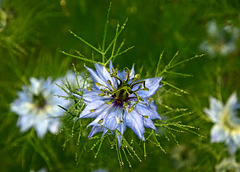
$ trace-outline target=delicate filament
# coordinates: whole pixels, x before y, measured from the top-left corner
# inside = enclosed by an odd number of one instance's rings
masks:
[[[126,74],[125,79],[126,84],[129,80],[130,78],[130,70],[128,68],[124,68]]]
[[[142,100],[142,98],[138,96],[138,94],[137,93],[133,91],[132,93],[136,95],[137,101],[133,104],[133,108],[134,107],[138,104],[140,99]]]
[[[112,84],[110,80],[108,80],[108,83],[113,89],[115,92],[115,88]]]
[[[120,86],[122,84],[122,80],[116,75],[113,75],[112,73],[111,77],[113,77],[120,81],[120,85],[119,83]]]
[[[102,84],[96,82],[95,85],[98,86],[102,86],[108,89],[110,89],[108,87]]]

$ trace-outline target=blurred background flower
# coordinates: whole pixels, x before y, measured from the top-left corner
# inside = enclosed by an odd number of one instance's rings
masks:
[[[66,112],[57,105],[60,105],[66,107],[70,105],[70,101],[63,98],[64,96],[67,97],[66,93],[54,83],[50,77],[46,81],[42,79],[30,78],[30,86],[23,85],[22,91],[18,92],[18,97],[11,105],[11,111],[19,115],[17,125],[20,126],[21,132],[24,132],[32,127],[36,130],[38,137],[42,137],[49,131],[55,134],[58,132],[60,123],[60,117]],[[57,97],[59,96],[63,96],[62,98]]]
[[[208,116],[214,124],[214,125],[211,130],[211,142],[225,142],[228,147],[229,151],[231,155],[235,154],[235,153],[240,146],[240,118],[236,115],[238,115],[238,111],[240,108],[240,103],[238,102],[237,95],[236,93],[233,93],[229,98],[225,105],[222,104],[222,102],[212,97],[210,97],[210,109],[204,109],[204,111]]]
[[[216,172],[225,172],[229,171],[240,172],[240,164],[236,162],[235,157],[236,156],[231,156],[233,157],[225,158],[220,162],[220,163],[216,165]]]
[[[196,157],[193,151],[184,145],[178,145],[174,147],[171,152],[171,160],[174,167],[178,170],[186,170],[190,168],[192,164],[196,161]]]
[[[237,47],[236,44],[237,41],[239,36],[239,30],[238,28],[231,25],[230,22],[221,28],[218,27],[216,21],[211,21],[207,23],[207,30],[208,38],[200,45],[200,49],[205,52],[211,57],[215,57],[216,55],[225,56],[235,52]]]

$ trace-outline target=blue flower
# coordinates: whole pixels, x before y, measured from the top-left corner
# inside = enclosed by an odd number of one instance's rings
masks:
[[[11,111],[19,115],[17,125],[20,126],[20,132],[24,132],[33,127],[34,127],[37,133],[38,137],[42,137],[49,131],[52,133],[57,133],[60,123],[59,117],[63,115],[66,112],[57,105],[60,105],[66,107],[70,105],[70,101],[63,98],[60,98],[56,95],[63,96],[67,96],[67,94],[60,88],[55,84],[62,85],[59,79],[53,82],[50,77],[45,81],[42,79],[30,78],[30,86],[23,85],[22,91],[18,92],[18,97],[11,105]]]
[[[220,162],[221,163],[215,166],[216,170],[216,172],[224,172],[229,171],[240,172],[240,164],[237,162],[236,161],[235,156],[230,156],[232,157],[225,158]]]
[[[236,27],[231,26],[233,25],[227,25],[220,29],[218,27],[215,21],[211,21],[207,23],[207,25],[208,39],[203,42],[200,46],[200,49],[208,53],[211,57],[215,57],[217,55],[226,56],[235,51],[236,49],[236,43],[238,39],[239,33],[239,29]]]
[[[6,12],[0,8],[0,32],[1,32],[6,28],[8,19],[8,16]],[[1,0],[0,2],[0,7],[1,5]]]
[[[237,111],[240,107],[240,105],[238,102],[236,93],[233,93],[230,97],[225,105],[224,105],[218,100],[212,97],[210,97],[210,108],[208,109],[205,108],[204,111],[211,120],[211,121],[215,123],[211,130],[211,142],[225,142],[228,147],[230,154],[232,154],[233,155],[240,146],[240,119],[237,115]]]
[[[157,107],[153,101],[151,97],[161,86],[159,84],[162,78],[153,78],[138,80],[140,75],[134,73],[134,65],[130,71],[127,67],[122,71],[113,68],[112,62],[110,62],[109,69],[106,69],[103,65],[95,64],[96,71],[86,67],[93,81],[93,88],[88,88],[83,91],[83,100],[86,105],[85,109],[81,113],[79,118],[96,118],[87,126],[92,126],[92,129],[88,137],[91,138],[95,134],[99,132],[103,132],[103,136],[108,130],[117,130],[116,134],[118,139],[119,147],[121,144],[122,136],[126,129],[128,127],[133,130],[136,135],[142,140],[145,141],[144,135],[145,127],[157,130],[152,120],[161,118],[157,112]]]

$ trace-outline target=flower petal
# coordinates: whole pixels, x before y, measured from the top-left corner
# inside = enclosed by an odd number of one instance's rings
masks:
[[[148,118],[143,118],[144,120],[144,127],[150,128],[156,130],[157,130],[152,120]]]
[[[107,105],[105,101],[97,100],[98,101],[94,101],[88,104],[87,105],[81,113],[79,117],[79,119],[84,118],[95,118],[100,115],[100,113],[106,109],[109,105]]]
[[[60,121],[55,119],[53,119],[49,121],[49,125],[48,128],[51,133],[56,134],[59,130],[60,125]]]
[[[231,133],[231,137],[234,143],[235,144],[240,146],[240,135],[239,131],[237,132],[233,132]]]
[[[101,77],[103,81],[104,80],[106,84],[107,84],[109,89],[112,90],[113,90],[112,86],[108,83],[109,80],[116,90],[116,88],[114,82],[111,76],[110,75],[110,74],[106,69],[104,66],[97,64],[95,64],[96,71],[98,75],[99,77],[100,75],[100,79]]]
[[[223,142],[227,140],[229,136],[228,135],[227,133],[220,125],[216,124],[212,127],[211,132],[211,142]]]
[[[145,130],[144,128],[143,117],[136,112],[137,111],[133,111],[130,113],[128,112],[128,108],[127,107],[124,113],[124,123],[127,127],[131,128],[134,132],[139,138],[140,139],[144,141],[145,141],[144,135],[143,135]]]
[[[225,108],[227,108],[231,110],[235,110],[235,106],[238,106],[238,100],[236,92],[234,92],[229,98],[227,101],[226,106],[225,104]]]
[[[48,129],[49,120],[48,119],[40,118],[38,119],[40,120],[36,120],[34,126],[36,130],[38,137],[42,138],[46,133]]]
[[[122,140],[122,136],[126,129],[126,125],[125,127],[124,123],[120,123],[117,129],[118,129],[118,132],[119,130],[121,134],[120,135],[117,131],[116,135],[118,142],[118,147],[122,146],[121,145]]]
[[[120,71],[119,70],[117,75],[123,82],[125,79],[126,74],[124,70]]]
[[[104,128],[105,127],[99,126],[93,126],[89,135],[88,134],[88,138],[90,138],[94,135],[99,132],[102,132]]]
[[[151,108],[149,105],[138,103],[134,109],[135,110],[141,115],[143,116],[147,116],[151,119],[162,119],[155,109]]]
[[[103,120],[103,121],[102,125],[106,127],[107,129],[111,130],[115,130],[121,122],[122,120],[122,115],[123,111],[121,106],[116,106],[111,109],[111,110]]]
[[[155,94],[155,92],[163,85],[159,85],[162,78],[163,77],[158,77],[160,78],[152,78],[141,80],[144,81],[145,81],[145,86],[150,90],[146,91],[142,90],[137,91],[137,94],[142,98],[148,98]],[[133,87],[133,91],[134,90],[138,89],[138,85],[136,85]]]
[[[99,100],[106,101],[110,100],[110,97],[106,96],[99,96],[99,95],[101,92],[94,89],[90,91],[88,89],[84,89],[83,94],[83,99],[86,104],[87,104],[93,101]]]
[[[29,92],[34,93],[32,94],[38,95],[40,91],[41,87],[43,83],[43,79],[39,79],[39,80],[33,77],[31,78],[30,79],[30,84],[31,84],[29,88]]]
[[[34,116],[30,115],[28,116],[20,116],[18,119],[17,125],[20,126],[20,131],[23,132],[27,131],[28,129],[32,127],[35,121],[34,118]]]
[[[130,80],[134,78],[135,76],[134,64],[133,64],[130,74]]]
[[[16,113],[21,116],[27,115],[28,116],[30,112],[29,113],[30,109],[32,109],[34,105],[32,103],[24,101],[25,100],[18,99],[14,101],[10,106],[11,107],[10,110],[15,113]]]
[[[107,84],[105,80],[104,80],[99,76],[98,75],[95,71],[90,68],[86,67],[85,67],[88,71],[90,75],[90,76],[93,81],[94,88],[98,89],[96,90],[105,89],[107,86],[108,88],[108,82]],[[95,83],[99,83],[100,84],[104,86],[96,86]]]
[[[213,97],[210,96],[209,100],[210,102],[210,109],[205,108],[204,111],[212,121],[212,122],[216,123],[218,122],[220,118],[221,112],[223,109],[223,104],[219,101]]]
[[[110,112],[114,107],[114,105],[112,104],[108,105],[107,106],[102,112],[97,114],[98,115],[95,120],[90,123],[87,127],[92,126],[102,126],[103,121],[104,119]],[[102,119],[102,123],[101,121]]]
[[[227,143],[229,153],[232,155],[234,155],[236,153],[237,149],[239,146],[234,143],[232,139],[230,139]]]
[[[113,65],[112,60],[110,60],[109,66],[109,70],[111,74],[112,73],[114,68]]]

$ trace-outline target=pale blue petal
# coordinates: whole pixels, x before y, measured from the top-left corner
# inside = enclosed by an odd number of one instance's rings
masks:
[[[20,126],[20,130],[21,132],[25,132],[26,131],[34,125],[35,119],[34,121],[34,116],[30,114],[28,115],[30,116],[20,116],[18,119],[17,125]]]
[[[102,125],[106,127],[107,129],[111,130],[115,130],[118,126],[120,124],[118,120],[117,122],[117,118],[116,120],[117,117],[121,122],[122,120],[122,115],[123,111],[121,106],[116,106],[111,109],[111,110],[104,119]]]
[[[30,84],[31,84],[29,88],[29,92],[33,94],[38,95],[40,91],[41,87],[43,83],[43,79],[39,79],[39,80],[33,77],[31,78],[30,79]]]
[[[99,132],[103,132],[102,137],[105,135],[108,130],[102,126],[93,126],[89,135],[88,134],[88,138],[90,138],[94,135]]]
[[[108,84],[108,79],[112,84],[113,86],[113,81],[111,76],[110,75],[110,74],[106,69],[104,66],[97,64],[95,64],[96,71],[99,77],[103,80],[104,80],[108,87],[109,88],[111,89],[109,90],[113,90],[111,86],[111,85]],[[115,88],[116,90],[116,87]]]
[[[119,130],[121,134],[120,135],[117,131],[116,134],[116,135],[118,142],[118,147],[122,146],[121,145],[122,140],[122,136],[124,133],[126,129],[126,125],[125,127],[124,123],[120,123],[117,129],[118,129],[118,132]]]
[[[100,90],[100,89],[106,89],[106,87],[108,87],[108,83],[106,83],[106,81],[99,77],[95,71],[87,67],[85,68],[88,70],[89,73],[92,80],[93,80],[93,84],[95,88],[96,88],[97,90]],[[98,83],[104,85],[104,86],[96,86],[95,83]],[[104,86],[106,86],[105,88]]]
[[[125,80],[125,76],[126,76],[125,70],[121,70],[123,71],[119,71],[117,75],[123,82]]]
[[[113,72],[114,67],[113,66],[111,59],[109,65],[110,74],[114,73]],[[117,87],[117,82],[116,78],[112,77],[113,84],[116,89]]]
[[[112,73],[114,68],[113,65],[112,61],[110,59],[109,67],[110,73]]]
[[[153,109],[148,105],[143,104],[139,103],[138,103],[134,109],[143,116],[147,116],[151,119],[161,119],[161,118],[155,109]]]
[[[155,92],[163,85],[160,85],[160,80],[161,82],[162,77],[158,77],[160,78],[152,78],[141,80],[144,81],[145,81],[145,86],[150,90],[148,91],[141,90],[137,91],[137,94],[142,98],[148,98],[155,94]],[[138,86],[138,84],[133,87],[133,91],[137,89],[138,89],[139,84]]]
[[[207,115],[212,121],[212,122],[217,123],[220,119],[220,117],[222,113],[221,113],[223,109],[223,104],[219,101],[213,97],[210,96],[209,100],[210,102],[210,109],[205,108],[204,111]]]
[[[133,64],[130,74],[130,80],[134,78],[135,76],[134,64]]]
[[[89,136],[88,134],[88,138],[90,138],[94,135],[99,132],[102,132],[104,128],[105,127],[99,126],[93,126],[91,130]]]
[[[148,118],[143,118],[144,120],[144,127],[150,128],[156,130],[157,130],[152,120]]]
[[[42,138],[46,133],[48,129],[49,119],[41,118],[37,119],[36,120],[34,126],[36,130],[38,137]]]
[[[32,103],[19,100],[18,98],[17,100],[13,102],[10,106],[10,110],[15,113],[16,113],[21,116],[28,115],[29,115],[29,112],[33,105]]]
[[[131,128],[134,132],[139,138],[140,139],[144,141],[145,141],[144,135],[143,135],[145,130],[144,128],[143,117],[133,110],[131,113],[128,113],[128,109],[126,109],[124,113],[124,123],[127,127]]]
[[[31,102],[32,100],[33,99],[29,96],[28,91],[29,90],[25,90],[28,88],[23,89],[26,91],[22,91],[20,92],[19,90],[18,95],[18,100],[26,102]]]
[[[235,144],[240,146],[240,133],[238,132],[233,132],[231,135],[231,137],[234,143]]]
[[[234,110],[235,107],[238,103],[237,93],[235,91],[229,98],[225,106],[227,108],[231,110]]]
[[[228,135],[227,133],[220,125],[216,124],[212,127],[211,132],[211,142],[223,142],[227,140],[229,136]]]
[[[239,146],[239,145],[234,144],[232,140],[230,140],[227,144],[229,153],[232,155],[234,155],[236,153],[237,149]]]
[[[56,134],[59,130],[60,125],[60,121],[56,119],[51,119],[49,122],[48,129],[51,133]]]
[[[228,150],[231,155],[234,155],[236,153],[237,149],[239,146],[240,145],[236,145],[232,139],[229,139],[226,144],[228,146]]]
[[[97,100],[98,101],[94,101],[88,104],[87,105],[81,113],[79,117],[80,119],[83,118],[96,118],[102,111],[106,110],[107,107],[112,105],[107,105],[105,101]],[[91,110],[96,110],[93,112],[91,112]]]
[[[92,126],[102,126],[101,122],[99,125],[100,120],[104,120],[104,119],[110,112],[113,107],[113,104],[111,104],[106,107],[108,108],[105,108],[105,110],[98,114],[98,115],[95,119],[95,120],[90,123],[87,127]]]
[[[94,89],[91,91],[87,90],[89,89],[84,89],[83,94],[83,99],[85,103],[87,103],[98,100],[103,100],[107,101],[111,100],[111,98],[107,96],[100,96],[98,95],[102,93],[101,92]]]
[[[151,101],[150,106],[153,110],[157,111],[157,105],[153,102],[155,101]]]

